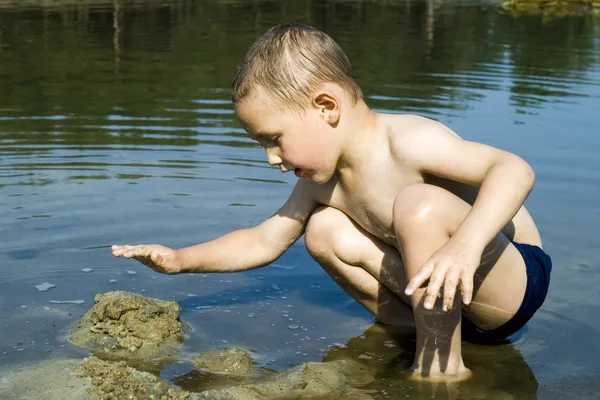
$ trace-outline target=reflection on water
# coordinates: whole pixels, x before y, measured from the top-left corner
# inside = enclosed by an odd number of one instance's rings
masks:
[[[313,1],[295,2],[198,0],[174,2],[120,2],[40,8],[35,6],[0,7],[0,195],[0,363],[4,369],[48,359],[83,354],[63,341],[68,328],[92,305],[94,294],[119,289],[178,301],[195,333],[186,345],[189,354],[230,346],[253,349],[260,364],[278,370],[306,361],[352,358],[375,368],[378,378],[372,387],[375,398],[410,396],[530,398],[545,394],[557,397],[599,390],[597,299],[598,238],[594,228],[600,223],[597,123],[597,110],[600,103],[600,28],[592,16],[545,20],[534,16],[515,18],[487,3],[426,1]],[[234,229],[251,226],[271,214],[283,202],[295,179],[268,167],[261,149],[246,135],[233,116],[229,90],[234,71],[255,38],[273,24],[290,20],[312,24],[332,35],[349,54],[370,105],[379,111],[419,113],[443,121],[467,138],[496,145],[525,157],[537,171],[537,186],[528,203],[556,265],[549,301],[516,342],[498,347],[465,346],[465,359],[476,375],[470,382],[452,387],[417,385],[405,380],[405,368],[411,358],[411,336],[383,332],[364,311],[331,282],[298,244],[277,262],[281,265],[234,275],[159,276],[141,266],[112,259],[107,248],[113,243],[156,242],[179,247],[207,240]],[[186,374],[178,364],[167,366],[162,374],[175,381]],[[34,286],[45,282],[56,286],[41,294]],[[84,305],[49,303],[83,299]]]

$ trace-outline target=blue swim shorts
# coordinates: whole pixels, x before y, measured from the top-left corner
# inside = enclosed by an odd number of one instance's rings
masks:
[[[504,324],[496,328],[488,330],[484,330],[479,328],[472,322],[463,316],[462,321],[462,338],[467,341],[475,343],[496,343],[501,342],[517,332],[526,325],[543,303],[548,292],[552,267],[552,262],[550,256],[537,246],[512,242],[521,254],[524,260],[526,266],[527,280],[526,289],[522,304],[512,318]]]

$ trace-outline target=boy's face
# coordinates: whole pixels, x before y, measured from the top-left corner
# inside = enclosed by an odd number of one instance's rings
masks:
[[[322,110],[317,107],[309,107],[300,113],[284,109],[276,104],[262,89],[257,89],[256,93],[236,105],[236,114],[246,131],[265,148],[267,159],[270,165],[279,167],[282,172],[292,171],[298,176],[316,183],[324,183],[330,180],[335,170],[339,154],[339,147],[333,127],[323,118]]]

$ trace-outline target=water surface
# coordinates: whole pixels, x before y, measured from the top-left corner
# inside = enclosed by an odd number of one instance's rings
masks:
[[[48,359],[86,355],[63,341],[65,333],[92,305],[95,294],[113,290],[130,290],[180,303],[183,319],[195,328],[185,347],[186,355],[231,346],[252,350],[263,366],[280,370],[301,362],[350,357],[376,367],[378,380],[370,388],[376,398],[430,397],[493,398],[592,398],[600,390],[599,249],[600,201],[598,114],[600,103],[600,24],[589,16],[549,20],[534,16],[516,17],[500,11],[490,2],[359,1],[249,2],[231,1],[134,2],[52,7],[0,7],[0,368],[2,372]],[[268,27],[283,21],[307,22],[331,34],[348,53],[371,107],[385,112],[414,113],[438,119],[467,139],[489,143],[524,157],[537,171],[537,185],[527,202],[555,264],[549,299],[524,331],[509,344],[490,347],[465,345],[465,363],[474,370],[473,380],[456,386],[415,385],[404,378],[412,339],[379,332],[369,314],[339,289],[307,254],[300,241],[272,266],[239,274],[162,276],[136,263],[112,258],[109,247],[113,243],[159,243],[177,248],[208,240],[235,229],[253,226],[272,214],[285,200],[296,179],[268,166],[262,150],[246,135],[234,118],[229,91],[231,80],[249,45]],[[166,365],[161,375],[183,387],[197,390],[201,385],[185,364]],[[43,291],[35,287],[46,282],[56,286]],[[52,302],[83,300],[82,304]]]

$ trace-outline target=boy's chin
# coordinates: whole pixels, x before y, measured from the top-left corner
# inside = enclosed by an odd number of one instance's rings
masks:
[[[303,170],[299,177],[309,181],[316,184],[323,184],[328,183],[331,179],[333,175],[333,174],[324,173],[320,172],[310,172]]]

